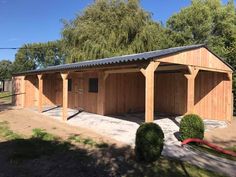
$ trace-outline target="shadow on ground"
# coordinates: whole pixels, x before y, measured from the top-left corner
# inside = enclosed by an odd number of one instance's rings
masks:
[[[194,171],[183,163],[178,161],[166,159],[162,157],[159,161],[149,165],[145,164],[135,163],[133,152],[129,146],[125,147],[119,148],[114,145],[110,145],[109,147],[100,149],[96,148],[83,148],[74,145],[69,142],[63,142],[55,140],[53,141],[45,141],[41,139],[33,138],[28,139],[19,139],[3,142],[0,143],[0,165],[1,163],[0,177],[11,177],[13,176],[24,177],[28,176],[33,177],[66,177],[64,176],[73,177],[88,177],[124,176],[176,176],[174,177],[183,176],[192,176],[188,173]],[[198,172],[200,169],[194,169]],[[197,173],[196,176],[200,176]]]
[[[0,99],[0,112],[8,110],[12,110],[14,109],[12,105],[13,104],[3,102],[2,103]]]

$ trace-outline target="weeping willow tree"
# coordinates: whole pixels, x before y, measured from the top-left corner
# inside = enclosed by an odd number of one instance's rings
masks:
[[[72,21],[64,21],[64,28],[62,32],[63,41],[69,54],[67,61],[69,63],[84,60],[95,59],[119,55],[135,53],[153,50],[167,47],[167,43],[163,33],[165,32],[164,28],[160,24],[153,21],[150,14],[141,8],[138,0],[129,0],[125,1],[117,0],[98,0],[88,7]]]

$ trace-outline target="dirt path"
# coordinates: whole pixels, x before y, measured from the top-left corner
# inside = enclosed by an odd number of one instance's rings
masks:
[[[10,110],[7,110],[0,112],[0,121],[7,121],[9,124],[10,129],[17,133],[22,134],[20,135],[31,136],[32,134],[32,129],[37,128],[45,129],[46,131],[64,139],[66,139],[70,136],[75,134],[84,137],[88,137],[98,141],[102,141],[110,144],[114,144],[117,146],[123,146],[123,144],[108,137],[105,137],[94,132],[88,129],[77,127],[72,126],[56,120],[50,118],[46,116],[29,110],[23,109],[14,109]]]
[[[205,139],[208,141],[223,147],[231,147],[236,145],[236,119],[234,118],[232,122],[225,128],[220,128],[214,129],[210,131],[205,133]]]

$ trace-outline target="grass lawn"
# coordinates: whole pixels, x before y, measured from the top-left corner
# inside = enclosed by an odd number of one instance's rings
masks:
[[[0,92],[0,101],[3,101],[5,103],[11,103],[12,99],[12,93],[10,92]]]
[[[232,160],[236,161],[236,157],[234,157],[230,155],[224,154],[216,151],[204,145],[192,145],[193,150],[194,149],[198,149],[197,150],[201,151],[217,156],[231,160]],[[226,148],[226,150],[230,150],[235,152],[236,154],[236,146],[232,146],[234,147],[230,147]]]
[[[150,177],[161,176],[173,176],[177,177],[179,176],[206,177],[210,176],[219,177],[220,175],[183,162],[162,157],[154,163],[148,164],[137,163],[134,158],[133,152],[129,147],[119,148],[113,145],[109,145],[104,142],[95,142],[94,140],[87,138],[83,138],[78,135],[73,135],[66,141],[61,140],[60,137],[57,137],[41,129],[33,129],[31,137],[22,138],[22,136],[15,133],[10,130],[7,122],[0,122],[0,164],[5,164],[1,166],[1,175],[10,176],[55,176],[59,177],[66,176],[70,177],[85,176],[100,176],[104,177],[109,176],[127,176],[131,177],[144,176]]]

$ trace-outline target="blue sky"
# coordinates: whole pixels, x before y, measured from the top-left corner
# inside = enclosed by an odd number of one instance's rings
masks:
[[[63,26],[60,20],[63,19],[73,19],[77,13],[81,12],[84,8],[93,2],[93,0],[0,0],[0,47],[21,47],[24,43],[39,42],[44,42],[52,40],[60,39],[61,35],[60,32]],[[177,12],[182,8],[187,6],[190,4],[190,0],[141,0],[141,6],[146,10],[152,13],[155,20],[164,22],[173,14]],[[0,59],[7,59],[14,60],[16,50],[0,50]],[[222,1],[227,2],[227,0]]]

